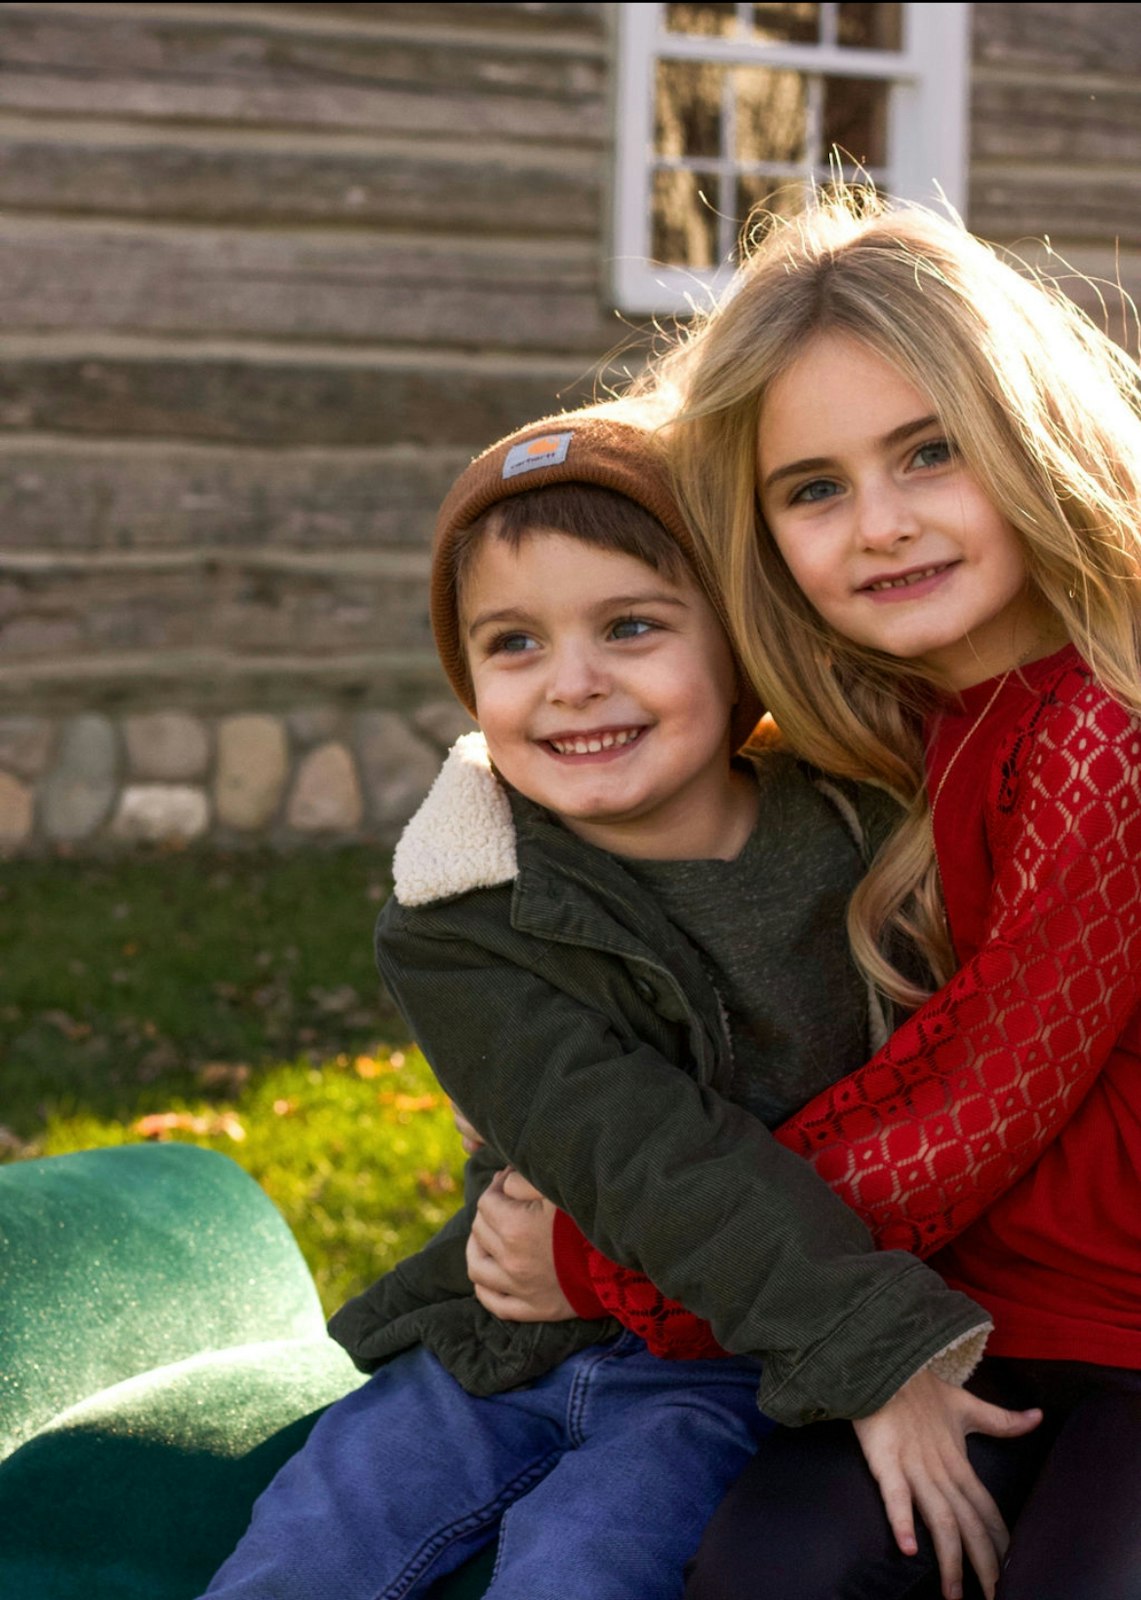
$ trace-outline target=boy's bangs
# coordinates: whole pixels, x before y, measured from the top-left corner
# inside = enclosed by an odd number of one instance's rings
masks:
[[[515,551],[528,538],[543,532],[559,533],[594,548],[630,556],[676,583],[690,576],[689,565],[672,536],[647,509],[620,492],[598,485],[574,482],[554,484],[531,489],[498,502],[455,536],[452,552],[453,581],[458,604],[462,607],[464,582],[477,549],[486,536],[502,541]]]

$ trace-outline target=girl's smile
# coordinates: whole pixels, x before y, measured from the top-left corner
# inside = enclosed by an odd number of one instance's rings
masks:
[[[761,503],[767,525],[795,581],[824,619],[851,641],[927,666],[954,688],[964,688],[1056,646],[1048,613],[1030,583],[1020,540],[946,437],[931,401],[882,356],[848,334],[817,335],[801,356],[769,388],[760,415],[757,456]]]

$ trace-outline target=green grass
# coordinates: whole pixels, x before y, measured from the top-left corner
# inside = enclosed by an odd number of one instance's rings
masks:
[[[292,1225],[329,1311],[423,1242],[455,1208],[462,1157],[446,1103],[377,982],[371,952],[372,923],[389,887],[387,859],[371,850],[291,855],[158,854],[123,861],[9,863],[0,870],[0,1157],[16,1159],[156,1137],[173,1137],[223,1150],[256,1177]]]

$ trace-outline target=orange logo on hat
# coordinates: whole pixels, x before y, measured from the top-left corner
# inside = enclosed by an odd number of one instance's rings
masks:
[[[554,448],[558,441],[557,437],[546,436],[529,442],[526,452],[528,456],[547,452]]]

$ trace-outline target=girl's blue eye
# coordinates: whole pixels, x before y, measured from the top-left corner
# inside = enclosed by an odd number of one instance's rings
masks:
[[[954,452],[948,440],[936,439],[925,443],[917,449],[913,458],[915,464],[921,467],[934,467],[948,464],[953,458]]]
[[[639,637],[654,630],[654,625],[644,619],[633,617],[626,617],[617,621],[612,625],[611,632],[612,637],[616,639],[627,639]]]
[[[830,480],[822,479],[809,481],[794,492],[791,499],[791,504],[813,503],[825,500],[832,497],[840,492],[840,486]]]

